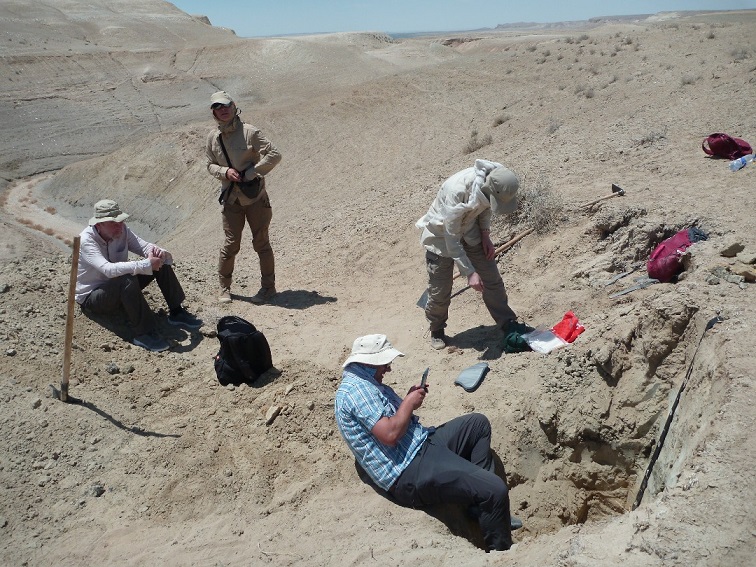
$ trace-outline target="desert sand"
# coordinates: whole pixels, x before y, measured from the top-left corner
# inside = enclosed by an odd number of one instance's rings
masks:
[[[756,164],[732,174],[726,160],[708,159],[699,146],[708,133],[727,132],[756,144],[756,12],[672,13],[394,39],[382,32],[245,39],[161,1],[17,1],[0,4],[2,133],[0,237],[0,563],[7,565],[286,565],[741,566],[752,564],[756,537],[754,502],[754,289]],[[492,420],[494,449],[506,469],[513,512],[525,522],[508,553],[485,554],[478,529],[453,507],[430,510],[403,509],[360,480],[333,420],[333,397],[353,339],[367,333],[383,333],[408,356],[396,362],[387,382],[402,393],[430,366],[430,392],[419,414],[429,426],[473,410]],[[533,229],[498,261],[512,304],[524,322],[549,329],[572,309],[586,329],[573,344],[548,354],[502,352],[502,339],[476,291],[466,290],[452,300],[449,349],[433,351],[418,300],[425,288],[424,256],[414,222],[426,212],[442,180],[480,158],[503,162],[521,177],[521,209],[495,223],[496,244]],[[137,233],[172,251],[189,306],[206,324],[192,335],[169,327],[157,288],[147,292],[172,349],[154,354],[132,346],[123,321],[104,326],[75,310],[69,394],[81,402],[67,405],[54,396],[62,377],[71,244],[100,198],[116,198]],[[284,160],[268,177],[279,295],[267,306],[248,302],[259,286],[259,270],[248,234],[237,261],[233,304],[219,305],[215,268],[222,237],[216,183],[204,169],[204,138],[212,126],[208,98],[218,88],[233,94],[245,120],[258,126],[280,150]],[[217,319],[226,314],[242,315],[266,333],[277,369],[251,386],[220,387],[213,371]],[[645,275],[645,260],[662,239],[694,225],[710,236],[691,247],[681,279],[610,298]],[[452,383],[461,370],[482,360],[491,366],[482,386],[470,394]],[[632,507],[672,407],[671,425],[639,507]],[[610,193],[613,182],[626,194],[583,206]]]

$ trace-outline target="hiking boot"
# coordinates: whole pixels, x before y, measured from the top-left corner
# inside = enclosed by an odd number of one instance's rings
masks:
[[[228,303],[232,302],[231,292],[229,287],[223,287],[219,296],[218,301],[221,303]]]
[[[133,344],[152,352],[159,352],[167,350],[171,347],[170,346],[167,341],[157,334],[158,333],[154,333],[145,334],[134,337]]]
[[[513,516],[510,516],[510,528],[511,530],[515,530],[519,529],[523,527],[523,523],[521,519],[517,517]]]
[[[192,330],[199,329],[202,325],[203,322],[195,316],[189,313],[186,309],[182,307],[169,315],[167,319],[169,324]]]
[[[257,304],[262,304],[267,302],[273,298],[276,294],[275,287],[265,288],[267,287],[261,287],[259,291],[253,296],[250,299],[251,302]]]
[[[446,338],[443,328],[442,330],[434,331],[431,332],[431,347],[437,350],[440,350],[446,347],[447,336]]]

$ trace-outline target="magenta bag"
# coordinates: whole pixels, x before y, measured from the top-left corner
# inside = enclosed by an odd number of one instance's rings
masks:
[[[671,237],[661,242],[653,251],[647,263],[647,269],[649,277],[654,278],[664,283],[668,283],[684,269],[679,259],[685,250],[692,244],[688,229],[680,231]]]
[[[724,133],[713,133],[706,138],[702,143],[702,149],[706,154],[711,156],[733,160],[746,155],[753,153],[751,146],[743,139],[732,137]]]

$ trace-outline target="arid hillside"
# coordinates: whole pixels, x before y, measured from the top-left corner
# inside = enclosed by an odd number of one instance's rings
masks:
[[[1,4],[0,99],[3,156],[0,160],[0,404],[1,563],[11,565],[348,565],[741,566],[751,561],[756,523],[751,465],[754,461],[753,363],[756,164],[732,174],[725,161],[706,157],[700,143],[711,132],[727,132],[756,144],[756,119],[747,111],[756,101],[756,11],[666,14],[556,26],[394,39],[381,32],[246,40],[159,0],[127,2],[44,0]],[[419,414],[429,426],[473,410],[488,415],[522,529],[515,532],[516,549],[497,555],[483,552],[477,527],[452,506],[433,511],[401,508],[361,481],[333,420],[333,396],[354,337],[380,331],[408,356],[396,362],[389,383],[401,393],[430,365],[430,392]],[[587,329],[572,345],[548,354],[504,354],[501,337],[476,291],[465,290],[452,300],[449,349],[432,351],[422,310],[415,306],[427,281],[416,221],[425,213],[443,180],[478,158],[503,162],[521,177],[521,207],[494,225],[497,244],[533,229],[498,261],[513,306],[524,321],[548,329],[572,310]],[[134,347],[123,322],[103,325],[75,310],[70,393],[82,403],[65,405],[52,394],[61,380],[72,238],[85,226],[95,200],[114,197],[130,215],[129,227],[173,253],[189,307],[206,322],[199,332],[186,333],[169,326],[158,290],[147,293],[173,348],[156,354]],[[266,179],[275,217],[271,228],[279,295],[267,306],[248,302],[259,286],[259,270],[248,234],[237,262],[233,304],[217,303],[217,257],[222,235],[216,183],[205,169],[204,142],[212,126],[208,96],[220,88],[232,93],[245,120],[258,126],[281,151],[284,160]],[[216,321],[224,314],[241,315],[265,332],[278,370],[250,387],[220,387],[213,369]],[[680,280],[614,296],[645,275],[645,261],[659,241],[688,226],[702,229],[710,238],[691,247]],[[452,383],[461,370],[482,360],[492,369],[479,389],[469,394]],[[664,430],[665,439],[637,510],[632,507]],[[613,183],[625,194],[611,197]]]

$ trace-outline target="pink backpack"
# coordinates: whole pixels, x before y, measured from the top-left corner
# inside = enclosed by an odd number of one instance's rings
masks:
[[[684,269],[680,262],[680,258],[685,250],[692,244],[687,228],[678,232],[671,237],[661,242],[652,252],[647,263],[647,267],[648,275],[664,283],[668,283]]]
[[[713,133],[706,138],[702,143],[702,149],[706,154],[711,156],[733,160],[748,154],[754,153],[751,147],[745,140],[738,138],[734,138],[724,133]]]

